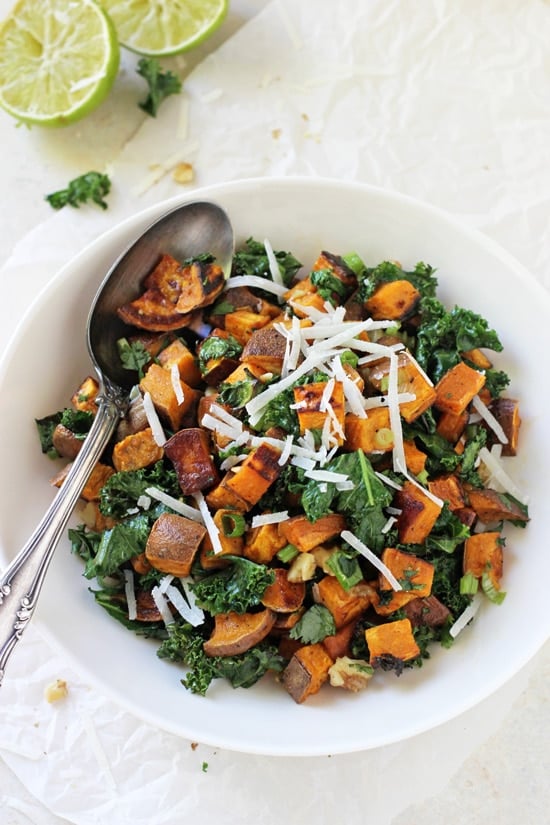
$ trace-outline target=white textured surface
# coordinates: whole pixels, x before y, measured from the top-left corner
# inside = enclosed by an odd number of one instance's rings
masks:
[[[150,164],[177,157],[194,163],[197,185],[247,176],[297,173],[358,179],[404,192],[440,205],[494,237],[548,286],[550,267],[550,61],[550,3],[544,0],[429,1],[418,5],[405,0],[363,3],[341,0],[336,16],[333,3],[322,0],[275,0],[269,3],[235,2],[226,28],[189,61],[205,56],[259,7],[259,15],[189,75],[185,93],[190,113],[186,135],[182,126],[182,100],[170,98],[155,121],[144,122],[134,102],[138,89],[129,56],[111,100],[84,122],[60,133],[18,129],[0,112],[4,198],[1,205],[0,261],[15,253],[2,274],[5,299],[0,309],[3,338],[32,296],[63,262],[112,223],[149,204],[181,191],[168,173],[149,189]],[[547,791],[550,647],[548,643],[528,668],[482,705],[451,723],[407,743],[371,753],[330,759],[278,760],[215,752],[146,728],[91,690],[31,628],[13,658],[12,680],[0,695],[0,821],[9,825],[60,825],[52,810],[72,823],[171,823],[190,816],[204,824],[254,822],[365,821],[362,810],[379,823],[399,825],[478,825],[542,825],[549,821]],[[113,172],[113,192],[107,214],[90,208],[53,215],[42,197],[75,175],[107,164]],[[44,685],[58,676],[67,676],[71,692],[67,703],[46,707],[42,695]],[[161,746],[165,749],[165,763],[147,764],[142,755]],[[113,790],[109,804],[95,807],[100,790]],[[12,4],[0,0],[2,14]]]

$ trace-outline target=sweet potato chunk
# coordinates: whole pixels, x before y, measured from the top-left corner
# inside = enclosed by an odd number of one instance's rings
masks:
[[[397,520],[397,527],[400,542],[405,544],[410,543],[423,543],[431,531],[441,511],[441,506],[433,501],[415,485],[406,480],[401,490],[396,495],[396,506],[402,511]]]
[[[386,669],[395,669],[397,673],[401,672],[403,662],[416,658],[421,652],[413,636],[411,621],[406,618],[379,625],[365,630],[365,636],[370,655],[369,662],[374,667],[382,667]]]
[[[266,588],[261,600],[263,605],[278,613],[292,613],[296,611],[301,607],[304,600],[306,591],[304,582],[289,582],[287,569],[283,568],[273,568],[272,570],[275,575],[275,581]]]
[[[360,449],[369,454],[392,451],[394,444],[394,439],[390,424],[390,416],[388,407],[370,409],[365,419],[350,413],[345,416],[345,449],[352,451]]]
[[[241,361],[253,370],[258,369],[265,372],[280,374],[286,351],[286,339],[274,327],[270,326],[253,332],[243,349],[241,356]]]
[[[403,443],[405,458],[405,462],[408,469],[413,475],[418,476],[425,470],[425,466],[427,459],[427,454],[417,448],[413,440],[404,440]]]
[[[323,250],[319,255],[313,264],[312,271],[326,270],[327,269],[339,280],[345,285],[349,287],[355,286],[357,282],[356,276],[352,269],[349,267],[341,256]]]
[[[203,568],[208,570],[221,568],[227,565],[227,561],[224,556],[240,556],[243,554],[244,540],[244,536],[232,536],[226,535],[225,525],[229,522],[231,524],[234,516],[242,515],[235,510],[219,509],[214,513],[213,520],[219,532],[219,539],[222,550],[215,553],[213,547],[209,534],[205,535],[200,552],[200,561]]]
[[[244,309],[240,309],[225,316],[225,322],[224,326],[225,330],[235,337],[243,347],[250,339],[255,332],[261,329],[271,322],[271,318],[267,315],[263,315]]]
[[[409,602],[404,606],[403,611],[408,619],[410,620],[413,627],[425,626],[430,627],[438,627],[444,624],[451,617],[451,611],[434,596],[429,596],[415,599]]]
[[[335,381],[332,390],[323,411],[321,407],[327,385],[327,382],[314,382],[295,387],[293,392],[295,403],[301,405],[296,409],[302,436],[307,430],[322,429],[328,416],[331,418],[331,430],[336,443],[341,445],[344,440],[345,401],[342,381]],[[332,414],[326,409],[327,403],[331,410]]]
[[[486,572],[496,590],[500,589],[503,567],[503,541],[499,531],[474,534],[467,538],[464,545],[463,568],[465,573],[470,573],[478,579]]]
[[[98,462],[94,467],[85,485],[81,494],[81,498],[85,501],[98,501],[100,497],[100,490],[115,471],[111,466]],[[72,465],[72,462],[66,465],[51,479],[50,483],[54,486],[59,488],[64,482]]]
[[[443,412],[440,416],[436,428],[436,432],[452,444],[456,444],[462,435],[468,422],[469,416],[468,411],[464,410],[462,413]]]
[[[434,576],[434,565],[412,554],[401,551],[395,548],[387,548],[383,551],[381,559],[402,586],[403,590],[393,591],[390,584],[382,573],[379,576],[379,589],[381,594],[388,591],[391,598],[374,602],[374,609],[380,615],[388,615],[413,600],[430,595]]]
[[[325,299],[317,292],[317,288],[312,282],[309,276],[298,282],[284,294],[283,298],[292,308],[297,316],[301,318],[307,318],[307,309],[312,308],[322,312],[326,312],[325,303]]]
[[[206,534],[206,530],[204,526],[195,521],[176,514],[163,513],[154,523],[146,543],[145,554],[148,561],[157,570],[178,576],[186,576],[190,574],[193,561],[199,549],[200,544]]]
[[[335,660],[340,657],[351,655],[351,643],[354,633],[356,625],[356,621],[352,620],[338,629],[335,634],[324,638],[321,643],[331,658]]]
[[[470,507],[474,510],[479,519],[486,524],[503,521],[517,521],[526,522],[530,519],[523,510],[516,503],[505,498],[499,493],[493,490],[487,489],[482,490],[472,489],[468,493]]]
[[[61,423],[56,425],[52,435],[52,443],[59,456],[74,461],[84,442],[83,438],[77,435]]]
[[[112,458],[116,471],[124,471],[137,470],[149,466],[162,458],[164,449],[155,442],[151,428],[147,428],[136,433],[127,435],[124,439],[116,443],[113,449]]]
[[[185,416],[197,404],[199,395],[197,390],[193,389],[180,379],[180,383],[184,398],[182,403],[178,401],[170,372],[157,364],[151,364],[140,383],[141,391],[149,393],[160,417],[175,431],[181,428]]]
[[[214,631],[209,639],[204,643],[203,648],[206,654],[210,656],[231,656],[243,653],[256,645],[268,635],[275,621],[275,614],[267,608],[259,612],[239,614],[235,612],[216,615]]]
[[[243,551],[245,557],[257,563],[269,564],[275,556],[277,552],[285,546],[286,542],[285,538],[280,533],[277,524],[265,524],[258,527],[249,529],[246,533],[244,550]]]
[[[95,378],[88,376],[80,385],[71,398],[71,402],[75,409],[90,412],[94,415],[97,411],[97,406],[96,399],[99,392],[99,383]]]
[[[428,409],[434,402],[436,398],[436,393],[435,389],[425,376],[411,355],[406,350],[398,353],[398,392],[403,393],[413,393],[416,399],[400,404],[400,412],[405,421],[411,423]],[[374,388],[386,393],[389,379],[390,365],[390,359],[384,356],[369,372],[369,379]]]
[[[452,474],[447,474],[434,479],[428,482],[428,488],[433,494],[442,500],[448,502],[449,508],[453,511],[459,510],[465,506],[465,500],[464,491],[461,483],[458,477]]]
[[[158,353],[158,361],[160,365],[169,370],[176,365],[181,380],[193,388],[199,387],[202,381],[202,377],[198,365],[196,357],[180,338],[177,338]]]
[[[224,480],[224,485],[248,504],[248,509],[258,502],[270,486],[278,477],[282,469],[278,462],[280,451],[268,444],[263,443],[251,452],[239,467],[238,473],[230,470]]]
[[[440,410],[458,415],[465,411],[468,405],[485,384],[485,375],[461,361],[444,374],[436,386],[436,397],[434,405]]]
[[[396,320],[404,318],[413,312],[420,297],[419,291],[406,279],[382,283],[365,303],[365,308],[368,314],[375,320]]]
[[[292,544],[302,552],[307,552],[333,538],[345,529],[345,518],[339,514],[329,514],[312,523],[304,516],[299,515],[279,524],[279,531],[288,543]]]
[[[309,697],[317,693],[328,678],[328,672],[333,663],[332,659],[320,643],[302,646],[294,654],[283,672],[282,681],[284,686],[296,703],[302,703]]]
[[[502,455],[507,456],[515,456],[517,452],[519,433],[521,425],[521,419],[519,409],[519,402],[514,399],[501,397],[493,401],[490,406],[490,410],[501,426],[509,442],[502,445]],[[496,443],[496,437],[490,431],[489,436],[489,443]]]
[[[335,576],[327,575],[313,586],[313,594],[315,601],[325,606],[332,614],[337,629],[341,628],[362,614],[371,605],[372,588],[364,583],[359,583],[348,590],[344,589]]]
[[[185,496],[211,487],[218,481],[218,475],[215,464],[210,453],[210,444],[208,434],[202,429],[194,427],[179,430],[164,444],[164,452],[173,464],[177,475],[180,488]]]

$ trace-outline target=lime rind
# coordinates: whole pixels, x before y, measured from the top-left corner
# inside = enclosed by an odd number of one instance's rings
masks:
[[[154,4],[148,0],[100,0],[113,21],[118,34],[120,44],[131,51],[148,57],[167,57],[179,54],[197,46],[213,33],[221,25],[227,14],[229,5],[228,0],[163,0]]]
[[[23,123],[52,127],[67,125],[84,117],[102,102],[110,90],[118,73],[120,53],[116,29],[106,13],[94,0],[81,0],[76,4],[69,4],[63,0],[48,0],[38,15],[34,0],[20,0],[0,28],[0,105],[11,115]]]

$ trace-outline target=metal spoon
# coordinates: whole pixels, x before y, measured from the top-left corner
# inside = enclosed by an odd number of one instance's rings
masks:
[[[127,408],[130,390],[136,383],[137,374],[123,368],[118,355],[116,341],[128,333],[128,327],[117,317],[116,308],[134,299],[142,292],[142,280],[154,267],[162,253],[167,253],[180,260],[205,253],[213,254],[228,278],[234,249],[233,231],[228,217],[222,208],[210,202],[190,202],[175,208],[150,225],[113,265],[101,285],[92,304],[87,324],[87,343],[89,353],[100,382],[98,410],[89,433],[61,488],[31,537],[0,578],[0,686],[3,678],[7,661],[33,614],[50,561],[88,478],[110,439],[119,420]]]

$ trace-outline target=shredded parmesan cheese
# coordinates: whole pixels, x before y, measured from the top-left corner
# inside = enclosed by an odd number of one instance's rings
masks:
[[[264,245],[269,264],[270,273],[274,283],[284,286],[281,271],[271,244],[266,238],[264,241]]]
[[[161,502],[179,514],[192,520],[200,522],[202,521],[201,515],[199,511],[172,496],[157,488],[150,487],[145,490],[147,495]]]
[[[502,444],[508,444],[508,439],[502,427],[498,421],[478,395],[475,395],[472,400],[472,405],[493,431],[501,443]]]
[[[203,623],[204,619],[204,613],[201,617],[197,610],[192,609],[183,595],[174,585],[171,584],[167,587],[166,594],[172,604],[181,616],[193,626],[197,626]]]
[[[160,590],[158,586],[152,588],[151,594],[156,606],[160,613],[164,623],[167,626],[171,624],[175,621],[169,607],[168,602],[164,594]]]
[[[479,451],[479,458],[486,466],[492,474],[495,479],[500,483],[507,492],[526,506],[529,502],[528,496],[524,495],[514,482],[505,471],[501,463],[486,447],[482,447]]]
[[[475,616],[480,608],[483,596],[479,593],[478,593],[473,596],[472,601],[458,617],[450,628],[449,632],[452,638],[456,638]]]
[[[269,524],[277,524],[288,520],[289,516],[288,511],[282,511],[254,516],[251,523],[252,528],[254,528]]]
[[[185,397],[181,381],[178,367],[175,362],[171,367],[170,372],[172,385],[177,402],[180,406],[184,403]]]
[[[125,587],[125,593],[128,609],[128,619],[133,622],[137,617],[137,606],[134,582],[134,575],[132,570],[128,569],[124,569]]]
[[[214,554],[218,554],[222,552],[223,549],[221,543],[218,528],[214,522],[202,493],[199,491],[192,494],[199,508],[202,515],[204,525],[208,532],[212,545]]]
[[[240,286],[244,286],[261,289],[272,293],[279,297],[283,297],[288,290],[285,286],[280,283],[276,283],[260,276],[248,275],[232,276],[227,282],[226,289],[229,289]]]
[[[164,446],[167,440],[159,418],[153,403],[151,396],[149,392],[145,392],[143,396],[143,408],[153,435],[153,437],[158,446]]]
[[[381,559],[353,534],[349,531],[345,530],[340,534],[341,538],[373,564],[384,576],[390,584],[394,591],[401,591],[403,588],[391,571],[381,560]]]

